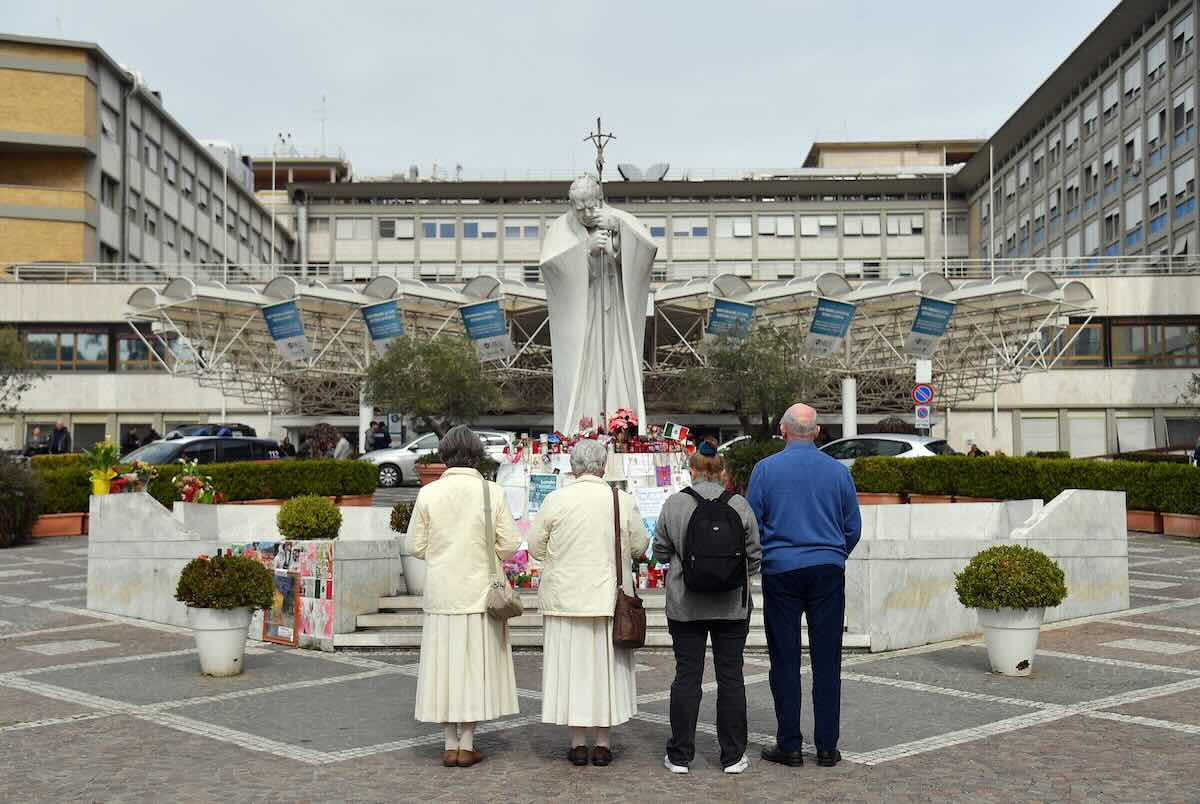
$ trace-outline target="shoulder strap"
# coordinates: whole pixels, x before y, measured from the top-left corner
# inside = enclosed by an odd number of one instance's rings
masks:
[[[482,490],[484,503],[485,549],[489,557],[488,564],[494,574],[498,558],[495,554],[495,546],[494,525],[488,481],[481,475]]]
[[[683,492],[687,494],[695,500],[697,504],[702,504],[708,501],[706,498],[696,492],[691,486],[682,488]]]
[[[616,487],[612,486],[611,488],[613,500],[614,520],[614,542],[616,573],[616,581],[619,593],[623,585],[622,556],[620,538],[619,505],[618,491]]]
[[[725,490],[718,499],[719,502],[726,504],[735,496],[735,492],[729,490]]]

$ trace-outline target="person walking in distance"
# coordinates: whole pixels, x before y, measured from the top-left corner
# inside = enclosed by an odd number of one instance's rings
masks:
[[[861,521],[855,486],[847,468],[815,447],[817,411],[799,402],[786,411],[779,426],[786,443],[785,449],[759,462],[752,471],[747,497],[758,521],[762,547],[763,611],[771,666],[769,676],[777,720],[776,745],[761,750],[763,760],[791,766],[803,765],[801,725],[801,614],[807,619],[812,671],[814,734],[818,766],[835,766],[842,757],[837,749],[840,733],[841,656],[845,603],[845,561],[861,537]]]

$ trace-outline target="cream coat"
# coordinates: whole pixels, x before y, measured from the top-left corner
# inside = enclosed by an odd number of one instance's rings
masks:
[[[500,572],[495,558],[507,559],[520,548],[521,541],[500,485],[489,482],[495,537],[494,544],[485,547],[484,499],[481,475],[472,468],[449,468],[441,478],[422,488],[418,494],[408,532],[409,545],[413,555],[427,561],[427,572],[424,611],[429,614],[468,614],[484,612],[492,571]]]
[[[531,557],[543,562],[539,591],[540,608],[544,615],[572,617],[612,617],[615,608],[616,588],[612,491],[607,482],[593,475],[583,475],[573,483],[547,496],[528,534],[528,549]],[[633,497],[626,492],[618,491],[622,553],[626,562],[623,569],[624,587],[627,594],[633,594],[631,559],[643,555],[649,543],[649,537]]]

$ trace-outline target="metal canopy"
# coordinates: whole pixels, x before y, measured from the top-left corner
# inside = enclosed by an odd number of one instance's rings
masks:
[[[260,288],[176,278],[162,288],[140,287],[129,296],[126,317],[156,354],[174,354],[162,361],[169,370],[277,412],[313,414],[345,413],[357,407],[361,380],[374,355],[360,310],[365,306],[393,299],[400,310],[407,333],[416,337],[464,336],[457,308],[492,298],[502,303],[518,353],[484,367],[519,410],[548,409],[552,371],[544,287],[482,275],[459,287],[381,276],[365,284],[332,285],[280,276]],[[1026,372],[1048,370],[1074,342],[1063,335],[1069,318],[1089,321],[1095,306],[1090,289],[1077,279],[1061,283],[1042,271],[955,283],[936,272],[852,285],[843,275],[831,272],[754,285],[733,274],[664,285],[655,290],[647,317],[647,344],[644,360],[648,401],[666,398],[690,367],[703,364],[704,329],[714,297],[754,304],[756,325],[771,327],[794,336],[799,354],[818,299],[829,298],[855,305],[855,315],[843,350],[831,358],[800,357],[800,363],[818,369],[825,382],[813,392],[815,404],[838,407],[840,377],[857,377],[861,410],[876,412],[909,410],[914,359],[904,353],[904,343],[922,297],[955,303],[955,313],[933,361],[940,406],[954,405],[1022,377]],[[279,356],[262,315],[262,307],[287,301],[297,303],[314,356],[302,363],[288,363]]]

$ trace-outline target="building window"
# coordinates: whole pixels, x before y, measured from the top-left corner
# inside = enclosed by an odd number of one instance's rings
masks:
[[[1190,12],[1175,22],[1172,28],[1172,53],[1174,60],[1178,61],[1192,52],[1193,48],[1194,29],[1192,17]]]
[[[1161,37],[1147,49],[1146,64],[1146,80],[1148,85],[1152,86],[1166,75],[1166,39]]]
[[[142,372],[163,370],[163,366],[156,355],[160,356],[165,360],[172,356],[171,347],[152,336],[148,335],[147,339],[155,345],[153,351],[143,340],[135,336],[122,336],[117,339],[117,372]]]
[[[1050,340],[1049,347],[1054,353],[1062,352],[1056,365],[1066,368],[1101,367],[1105,366],[1104,333],[1104,325],[1100,323],[1090,323],[1085,325],[1077,324],[1070,324]],[[1071,343],[1064,353],[1062,350],[1067,343]]]
[[[880,236],[880,216],[876,215],[843,215],[843,234],[847,236]]]
[[[523,266],[522,273],[523,281],[530,283],[541,283],[541,275],[540,266],[534,265]]]
[[[463,221],[463,239],[495,239],[497,235],[497,221],[493,218],[485,219],[471,219]]]
[[[219,199],[214,199],[214,218],[215,224],[218,228],[222,226],[223,221],[224,207],[223,202]]]
[[[1035,148],[1032,155],[1032,177],[1035,182],[1041,179],[1044,171],[1045,155],[1045,147],[1043,143],[1039,143]]]
[[[1115,77],[1102,89],[1102,109],[1103,121],[1106,125],[1118,116],[1119,112],[1119,102],[1121,95],[1118,82]]]
[[[181,193],[184,198],[189,199],[193,197],[194,178],[193,174],[185,168],[182,172]]]
[[[1190,367],[1200,365],[1200,354],[1197,350],[1197,339],[1200,335],[1200,324],[1190,321],[1182,322],[1111,323],[1112,367]]]
[[[444,220],[423,220],[422,225],[423,239],[455,239],[457,226],[454,221]]]
[[[127,136],[127,151],[132,159],[137,160],[138,156],[141,152],[140,145],[141,132],[136,124],[130,123]]]
[[[716,218],[716,235],[718,239],[741,238],[747,238],[752,236],[752,219],[748,217],[734,217],[726,216]]]
[[[1174,218],[1180,218],[1188,215],[1195,211],[1195,159],[1190,157],[1186,160],[1176,165],[1174,169]]]
[[[381,219],[379,222],[379,237],[382,239],[413,239],[414,235],[414,221],[410,218],[404,219]]]
[[[1079,142],[1079,119],[1077,114],[1073,114],[1066,122],[1065,127],[1066,151],[1069,152],[1076,148]]]
[[[795,216],[767,216],[759,215],[758,220],[758,236],[771,237],[789,238],[795,236]]]
[[[1096,134],[1098,119],[1098,99],[1094,96],[1086,101],[1082,108],[1083,124],[1083,137],[1085,140]]]
[[[950,214],[946,216],[944,226],[944,233],[950,236],[965,236],[968,232],[968,217],[964,214]]]
[[[159,221],[159,211],[157,207],[149,202],[144,203],[144,229],[147,235],[156,236],[158,231]]]
[[[1128,130],[1124,136],[1124,161],[1128,172],[1134,176],[1138,175],[1141,169],[1142,143],[1140,125]]]
[[[1168,220],[1168,177],[1165,173],[1150,183],[1148,189],[1148,212],[1150,219],[1150,237],[1166,232]]]
[[[837,215],[823,215],[821,216],[800,216],[801,229],[800,233],[801,237],[816,237],[837,238]]]
[[[1123,70],[1124,88],[1124,95],[1127,104],[1139,96],[1141,88],[1141,76],[1140,63],[1137,59],[1128,63]]]
[[[1125,226],[1124,243],[1126,247],[1135,247],[1142,241],[1142,233],[1143,211],[1141,194],[1126,197],[1125,206]]]
[[[1106,194],[1113,191],[1119,186],[1121,177],[1120,162],[1120,149],[1118,145],[1114,144],[1105,150],[1103,157],[1103,164],[1102,169],[1103,173],[1104,191]]]
[[[102,103],[100,106],[100,125],[102,136],[113,141],[117,140],[118,112],[107,105]]]
[[[1195,86],[1193,85],[1176,94],[1173,105],[1173,116],[1174,144],[1178,146],[1183,145],[1190,141],[1195,135]]]
[[[168,246],[174,248],[176,244],[177,230],[177,224],[175,220],[168,215],[163,217],[163,241]]]
[[[249,245],[250,229],[250,223],[242,217],[239,221],[239,240],[244,245]],[[370,239],[370,221],[364,218],[365,226],[361,228],[366,232],[365,237],[360,239]],[[360,228],[356,226],[356,235]],[[355,221],[357,225],[360,221]]]
[[[1030,160],[1027,157],[1018,163],[1017,172],[1017,180],[1020,187],[1025,187],[1029,181],[1030,175]]]
[[[143,161],[147,168],[153,171],[157,171],[159,164],[159,146],[152,140],[146,137],[143,142]]]
[[[193,233],[186,228],[182,228],[180,237],[181,245],[181,251],[184,258],[190,260],[193,255]]]
[[[651,217],[642,217],[639,220],[653,238],[666,238],[666,219],[659,217],[649,218]]]
[[[135,191],[130,191],[128,197],[127,214],[127,218],[131,226],[137,228],[140,224],[140,195]]]
[[[1034,205],[1033,218],[1033,243],[1035,247],[1044,241],[1045,217],[1045,201],[1039,201]]]
[[[672,217],[672,233],[674,238],[707,238],[709,230],[707,218]]]
[[[1082,180],[1085,210],[1091,209],[1096,203],[1096,196],[1099,188],[1100,178],[1098,160],[1093,160],[1082,167]]]
[[[393,219],[381,219],[378,223],[378,235],[380,239],[395,239],[396,235],[396,221]]]
[[[924,214],[904,214],[900,215],[891,214],[887,215],[887,236],[900,236],[919,235],[923,234],[925,218]]]
[[[196,201],[197,205],[200,209],[207,209],[210,202],[210,192],[208,186],[200,182],[197,186],[197,197]]]
[[[1060,133],[1056,131],[1050,138],[1048,142],[1047,157],[1048,166],[1054,166],[1060,161],[1062,153],[1062,137]]]
[[[1004,179],[1004,195],[1006,204],[1011,203],[1015,198],[1017,190],[1017,186],[1016,175],[1010,171]]]
[[[173,156],[169,154],[164,154],[163,159],[164,175],[168,184],[174,185],[177,179],[178,163],[177,159]]]
[[[100,184],[100,199],[102,204],[109,209],[115,211],[119,202],[120,186],[118,181],[102,172]]]
[[[39,368],[55,371],[106,371],[108,367],[109,336],[105,333],[91,332],[30,332],[25,335],[26,353],[30,361]]]
[[[1119,244],[1122,235],[1122,231],[1120,227],[1120,207],[1115,207],[1105,211],[1103,219],[1103,228],[1102,235],[1104,244]]]
[[[1085,225],[1084,234],[1083,252],[1085,256],[1094,256],[1099,253],[1100,245],[1100,222],[1094,219]]]

